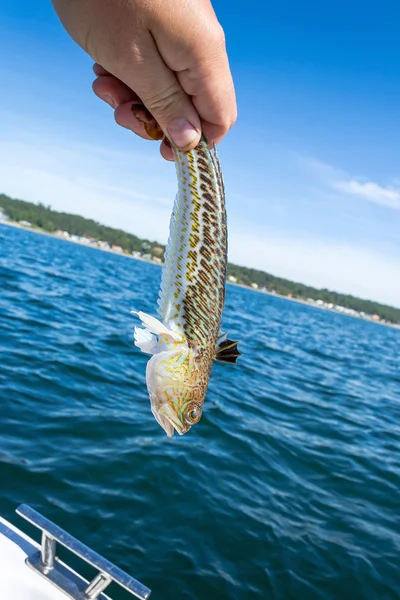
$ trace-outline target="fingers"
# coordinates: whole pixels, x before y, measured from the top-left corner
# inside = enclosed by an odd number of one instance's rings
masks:
[[[96,95],[115,109],[121,104],[127,102],[135,100],[139,102],[139,97],[122,82],[113,76],[108,74],[99,76],[93,83],[92,87],[94,92]]]
[[[110,73],[103,68],[100,64],[96,63],[93,65],[93,69],[94,73],[98,76],[105,75],[110,75]]]
[[[122,82],[115,77],[111,75],[102,67],[96,64],[93,68],[94,72],[99,75],[92,85],[94,93],[101,99],[107,103],[115,110],[114,115],[116,122],[123,127],[131,130],[144,139],[151,139],[144,129],[143,123],[136,118],[132,111],[132,105],[136,103],[141,103],[139,97]]]
[[[174,161],[174,157],[173,152],[170,146],[166,145],[165,142],[162,142],[160,148],[160,152],[163,158],[169,161]]]
[[[146,132],[144,128],[143,122],[137,119],[132,111],[132,106],[142,103],[138,95],[131,90],[122,82],[115,77],[111,75],[100,65],[96,63],[93,67],[94,73],[98,75],[97,79],[93,82],[93,90],[96,95],[115,109],[114,116],[117,123],[121,126],[132,131],[136,134],[144,139],[150,140],[152,139]],[[172,149],[162,142],[160,149],[161,154],[166,160],[173,161],[174,159]]]
[[[196,0],[196,12],[190,0],[186,3],[187,8],[181,11],[179,18],[179,25],[176,24],[176,5],[174,0],[163,0],[163,19],[156,15],[152,31],[159,51],[167,66],[175,73],[182,88],[190,98],[200,117],[204,134],[210,143],[218,143],[234,124],[237,116],[236,98],[226,50],[224,34],[209,0]]]
[[[174,145],[183,150],[188,150],[196,146],[200,140],[201,132],[201,124],[199,116],[192,102],[181,86],[175,74],[166,66],[159,53],[153,38],[150,34],[146,33],[141,41],[140,57],[136,55],[134,69],[121,71],[121,77],[125,83],[117,79],[104,74],[100,75],[94,88],[95,92],[106,101],[110,103],[111,98],[125,102],[134,98],[127,93],[134,88],[136,93],[135,97],[140,99],[159,124],[166,135]],[[126,124],[127,112],[121,109],[118,113],[118,117]],[[105,69],[94,67],[95,73],[105,73]],[[119,77],[119,65],[112,71]],[[169,155],[168,149],[164,148],[163,154]],[[141,126],[140,131],[144,131]]]
[[[161,57],[153,37],[148,31],[141,34],[140,46],[136,51],[133,68],[129,70],[125,69],[118,74],[119,64],[114,71],[130,88],[134,90],[141,99],[146,107],[158,123],[170,141],[177,147],[183,150],[187,150],[196,146],[200,139],[201,133],[201,124],[199,116],[190,98],[182,88],[175,74],[167,66]]]

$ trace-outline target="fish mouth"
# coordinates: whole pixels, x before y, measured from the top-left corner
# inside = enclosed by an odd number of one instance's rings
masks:
[[[157,421],[164,430],[169,438],[173,437],[174,433],[175,429],[179,435],[183,435],[185,433],[190,429],[190,425],[182,424],[181,422],[170,405],[167,403],[165,403],[157,410],[152,411]]]

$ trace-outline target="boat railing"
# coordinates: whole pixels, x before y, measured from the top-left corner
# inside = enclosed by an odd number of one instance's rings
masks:
[[[103,593],[113,581],[141,600],[147,600],[150,596],[151,590],[115,565],[95,552],[58,526],[27,505],[23,504],[17,508],[16,512],[30,523],[42,531],[41,547],[38,551],[27,557],[26,562],[29,567],[44,577],[74,600],[108,600],[107,596]],[[57,543],[61,545],[97,570],[97,575],[89,582],[79,575],[64,563],[59,560],[56,555]]]

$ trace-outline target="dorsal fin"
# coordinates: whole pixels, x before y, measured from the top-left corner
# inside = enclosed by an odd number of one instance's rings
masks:
[[[242,355],[238,350],[237,345],[238,347],[238,342],[229,340],[230,339],[226,339],[217,345],[215,360],[228,363],[235,364],[238,357]]]

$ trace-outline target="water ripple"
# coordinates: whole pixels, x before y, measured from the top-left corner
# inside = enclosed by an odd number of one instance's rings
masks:
[[[400,502],[400,423],[399,332],[229,285],[223,326],[234,339],[241,339],[241,367],[215,364],[202,420],[188,435],[168,440],[152,417],[145,385],[146,358],[133,345],[133,308],[154,313],[161,272],[158,267],[0,225],[0,394],[2,401],[0,514],[15,521],[13,511],[19,502],[27,502],[152,587],[154,598],[220,599],[350,600],[400,597],[400,529],[397,525]]]

